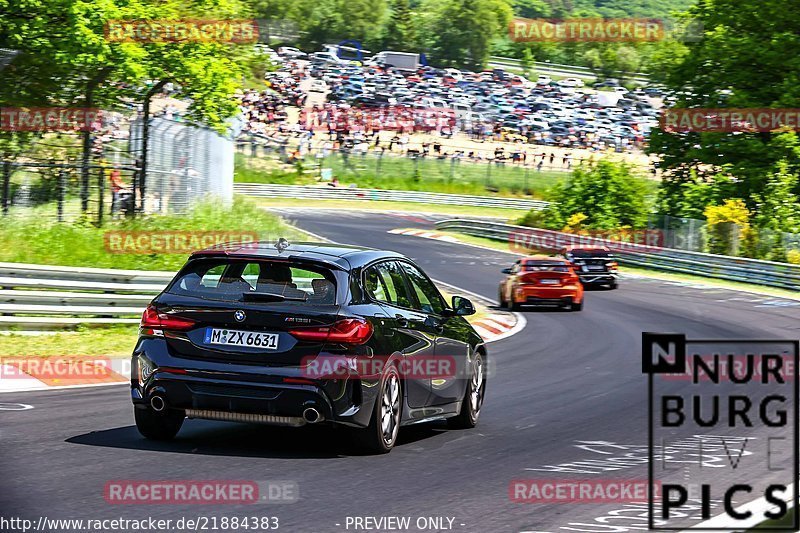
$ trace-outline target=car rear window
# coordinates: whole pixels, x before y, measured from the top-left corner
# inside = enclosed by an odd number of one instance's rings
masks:
[[[570,252],[574,257],[585,258],[611,258],[613,257],[611,253],[607,251],[602,250],[580,249],[575,249]]]
[[[522,270],[527,272],[536,271],[544,271],[567,272],[569,271],[569,266],[561,261],[529,261],[522,265]]]
[[[209,259],[189,262],[165,291],[171,294],[190,296],[219,301],[242,301],[246,299],[264,297],[264,301],[269,301],[269,295],[280,297],[275,301],[295,302],[299,304],[335,304],[336,285],[335,278],[330,270],[320,266],[282,261],[254,260]]]

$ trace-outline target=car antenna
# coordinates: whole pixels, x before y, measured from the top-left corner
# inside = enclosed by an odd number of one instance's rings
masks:
[[[290,244],[287,239],[283,238],[279,238],[279,240],[275,243],[274,247],[278,250],[279,253],[281,253],[287,248],[291,245]]]

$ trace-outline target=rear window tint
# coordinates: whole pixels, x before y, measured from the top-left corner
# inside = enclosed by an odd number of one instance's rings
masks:
[[[328,269],[311,265],[264,260],[248,260],[211,259],[194,261],[185,267],[166,291],[171,294],[191,296],[210,300],[231,301],[242,301],[246,294],[255,294],[278,295],[289,301],[301,304],[335,304],[336,285],[334,276]]]
[[[535,261],[531,262],[529,261],[522,265],[522,271],[529,272],[544,271],[565,272],[569,272],[569,266],[562,262],[556,261]]]
[[[583,258],[613,258],[613,256],[610,252],[601,250],[581,249],[575,249],[570,252],[574,257]]]

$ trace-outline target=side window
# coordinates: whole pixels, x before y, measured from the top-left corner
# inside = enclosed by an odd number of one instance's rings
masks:
[[[403,267],[407,274],[408,278],[420,304],[420,310],[426,313],[441,314],[445,308],[445,304],[438,290],[428,278],[416,267],[408,263],[403,263]]]
[[[367,269],[364,274],[365,286],[366,291],[373,299],[401,307],[411,308],[412,306],[402,272],[398,264],[394,262],[384,262],[373,266]]]

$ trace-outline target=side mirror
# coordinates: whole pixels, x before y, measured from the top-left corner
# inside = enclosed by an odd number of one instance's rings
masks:
[[[512,269],[510,268],[505,268],[500,271],[504,274],[510,274],[512,273]]]
[[[466,298],[459,296],[452,296],[452,306],[454,314],[458,316],[463,316],[472,315],[476,312],[474,307],[472,303]]]

